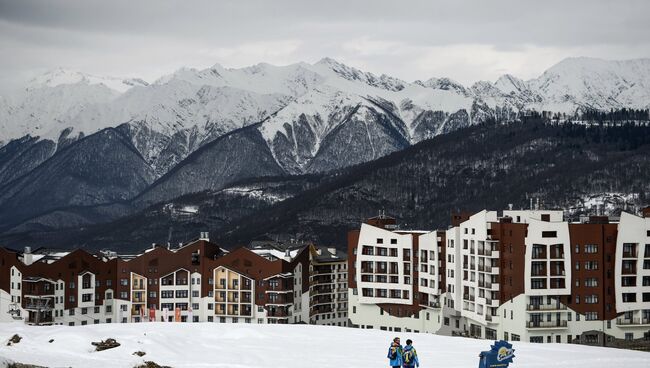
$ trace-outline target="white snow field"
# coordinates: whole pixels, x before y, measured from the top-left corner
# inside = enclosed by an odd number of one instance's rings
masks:
[[[440,336],[429,334],[403,333],[335,327],[300,325],[265,325],[198,323],[167,323],[105,324],[71,327],[66,326],[34,327],[17,323],[0,325],[0,368],[6,360],[52,367],[132,367],[145,361],[176,367],[217,367],[244,368],[281,367],[285,368],[388,367],[386,356],[389,341],[398,334],[404,342],[408,337],[413,340],[423,367],[476,367],[480,350],[488,350],[492,341]],[[615,349],[563,344],[537,344],[513,342],[516,357],[511,367],[630,368],[650,368],[650,353]],[[91,342],[114,337],[122,346],[96,353]],[[6,342],[15,332],[24,338],[20,343],[6,347]],[[147,352],[143,357],[132,355],[136,351]]]

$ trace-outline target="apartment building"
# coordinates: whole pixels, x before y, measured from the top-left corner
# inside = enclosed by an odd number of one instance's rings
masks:
[[[361,225],[361,230],[351,231],[348,235],[348,295],[349,303],[348,314],[351,326],[370,329],[379,329],[393,331],[435,332],[441,329],[441,297],[445,291],[444,264],[444,233],[435,231],[431,232],[398,229],[395,219],[383,215],[370,219]]]
[[[302,323],[347,326],[347,253],[335,249],[295,243],[254,243],[252,249],[243,246],[229,252],[210,242],[205,232],[200,239],[173,249],[155,245],[138,255],[119,255],[113,252],[92,254],[83,250],[65,251],[46,249],[32,250],[28,248],[21,252],[0,247],[0,321],[22,320],[31,324],[55,324],[78,325],[102,323],[175,322],[257,323],[283,324]]]
[[[485,211],[452,215],[451,227],[445,231],[420,232],[399,230],[393,218],[374,218],[361,225],[361,229],[347,234],[350,257],[349,312],[351,324],[363,328],[379,328],[400,331],[414,330],[518,341],[565,343],[592,339],[627,340],[650,339],[650,210],[646,208],[641,216],[623,213],[619,222],[612,222],[605,216],[592,216],[577,224],[564,221],[562,211],[526,210]],[[438,262],[438,272],[426,268],[423,247],[433,251],[426,260]],[[436,289],[430,289],[431,281],[440,286]],[[429,303],[422,302],[428,297]]]
[[[0,321],[23,319],[26,323],[80,325],[100,323],[123,323],[152,321],[256,323],[291,323],[309,320],[309,307],[302,313],[300,300],[304,297],[309,306],[309,267],[310,253],[307,247],[297,251],[291,261],[280,259],[269,260],[244,247],[228,252],[204,237],[175,249],[155,246],[137,255],[117,255],[113,253],[91,254],[81,249],[69,252],[40,249],[32,251],[28,248],[21,252],[0,247]]]
[[[310,249],[310,263],[309,274],[310,296],[310,317],[309,321],[311,324],[340,326],[347,327],[348,319],[348,295],[347,291],[348,277],[348,270],[347,253],[339,251],[334,248],[312,246]]]

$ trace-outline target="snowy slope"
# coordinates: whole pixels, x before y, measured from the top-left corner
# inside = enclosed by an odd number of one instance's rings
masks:
[[[478,352],[488,349],[492,341],[439,336],[429,334],[401,333],[334,327],[302,325],[265,325],[198,323],[142,323],[138,324],[106,324],[71,327],[64,326],[44,327],[31,327],[20,324],[3,324],[0,328],[0,357],[10,360],[53,367],[132,367],[145,361],[176,367],[205,367],[258,368],[273,367],[300,368],[304,367],[321,368],[344,367],[374,368],[387,366],[386,352],[389,342],[396,334],[414,341],[422,367],[476,367]],[[512,367],[543,367],[604,368],[615,367],[638,368],[650,366],[650,353],[562,344],[533,344],[514,341],[515,357]],[[96,353],[91,342],[114,337],[122,346]],[[5,342],[15,333],[23,337],[21,342],[12,346],[5,346]],[[132,354],[138,350],[147,353],[142,358]]]

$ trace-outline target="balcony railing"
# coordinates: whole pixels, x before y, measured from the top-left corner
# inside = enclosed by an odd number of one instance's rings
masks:
[[[650,323],[650,318],[634,318],[628,319],[623,317],[621,318],[617,318],[616,321],[616,325],[621,326],[625,326],[644,325],[649,325]]]
[[[567,323],[566,319],[561,321],[528,321],[527,327],[530,328],[541,328],[539,329],[548,328],[565,328],[567,327]]]
[[[528,304],[527,306],[527,310],[530,311],[547,311],[562,310],[566,310],[568,306],[561,304]]]
[[[474,300],[475,302],[475,297],[474,295],[464,294],[464,295],[463,299],[468,300],[473,302]]]

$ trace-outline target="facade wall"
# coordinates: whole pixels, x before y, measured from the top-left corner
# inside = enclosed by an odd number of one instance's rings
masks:
[[[362,253],[364,245],[379,246],[374,241],[390,234],[407,235],[407,231],[393,231],[363,224],[360,230],[348,233],[349,262],[357,268],[350,271],[350,320],[353,326],[363,328],[379,328],[397,331],[416,330],[446,334],[460,334],[485,338],[518,341],[565,343],[572,342],[587,333],[603,333],[621,340],[650,338],[650,219],[623,213],[619,223],[609,223],[608,218],[594,216],[584,223],[563,222],[562,211],[530,211],[504,211],[499,217],[495,211],[484,211],[471,215],[456,215],[452,217],[454,226],[443,232],[445,252],[435,256],[443,258],[444,289],[431,289],[430,254],[424,255],[422,250],[434,250],[426,233],[418,235],[419,261],[411,283],[402,283],[401,288],[418,285],[421,302],[429,292],[437,294],[443,308],[437,309],[424,303],[416,314],[400,312],[398,308],[407,306],[407,302],[386,304],[362,294],[362,287],[373,284],[362,279],[361,259],[376,261],[384,258]],[[441,319],[441,324],[425,323],[421,317],[426,312]],[[408,239],[401,243],[401,248],[409,248]]]

